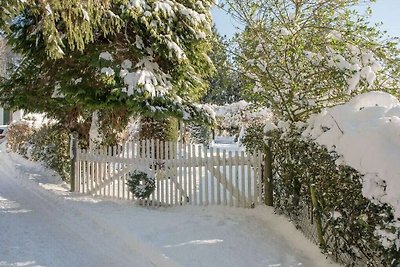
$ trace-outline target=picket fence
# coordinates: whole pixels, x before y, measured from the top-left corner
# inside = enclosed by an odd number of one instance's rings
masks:
[[[224,205],[240,207],[253,207],[261,203],[262,185],[261,179],[262,175],[262,155],[259,151],[251,154],[243,151],[228,151],[223,149],[191,144],[185,144],[178,142],[164,142],[157,140],[143,140],[136,142],[128,142],[120,146],[116,146],[87,150],[77,149],[74,163],[75,183],[75,191],[83,194],[129,200],[135,200],[126,183],[130,174],[137,170],[146,171],[156,178],[156,188],[148,199],[138,200],[142,205],[155,206],[196,205]]]

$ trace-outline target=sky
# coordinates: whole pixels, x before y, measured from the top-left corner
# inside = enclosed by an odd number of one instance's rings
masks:
[[[376,3],[371,4],[372,12],[371,22],[373,23],[380,22],[384,22],[381,29],[387,31],[388,35],[395,37],[400,37],[400,0],[377,0]],[[227,14],[222,10],[218,8],[214,8],[212,11],[214,21],[220,34],[225,35],[229,38],[233,36],[236,31],[235,26],[239,25]],[[362,7],[359,8],[362,9]]]

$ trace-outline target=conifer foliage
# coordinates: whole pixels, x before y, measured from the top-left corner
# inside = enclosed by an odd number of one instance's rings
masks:
[[[208,37],[211,31],[211,16],[209,11],[213,2],[209,0],[199,1],[142,0],[138,1],[118,0],[74,0],[70,1],[52,0],[29,0],[23,1],[7,0],[2,7],[5,13],[0,18],[0,26],[6,33],[6,38],[15,51],[23,56],[23,60],[11,78],[3,81],[0,87],[1,102],[11,107],[44,112],[56,118],[65,117],[65,111],[76,114],[75,119],[87,111],[104,110],[123,116],[138,113],[150,116],[192,116],[200,110],[189,103],[207,89],[204,80],[213,70],[213,65],[206,53],[210,48]]]

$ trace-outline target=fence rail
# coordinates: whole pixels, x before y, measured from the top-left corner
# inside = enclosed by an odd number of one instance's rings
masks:
[[[130,174],[137,170],[143,170],[155,177],[157,187],[148,199],[139,200],[143,205],[156,206],[195,205],[224,205],[240,207],[253,207],[262,202],[262,155],[259,151],[251,154],[243,151],[228,151],[217,148],[207,148],[203,146],[192,144],[185,144],[177,142],[164,142],[157,140],[144,140],[140,142],[129,142],[122,145],[89,150],[77,150],[74,161],[75,191],[85,194],[129,200],[135,199],[126,184]]]

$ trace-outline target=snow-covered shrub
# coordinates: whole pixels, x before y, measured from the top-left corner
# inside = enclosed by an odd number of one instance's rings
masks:
[[[246,133],[242,141],[242,143],[246,148],[249,152],[256,151],[263,151],[265,146],[263,128],[263,124],[259,123],[247,128]]]
[[[187,123],[187,128],[190,134],[190,136],[191,142],[196,143],[208,145],[212,136],[211,128],[210,126],[203,123],[191,122]]]
[[[324,242],[321,246],[328,254],[332,254],[338,261],[350,266],[361,264],[368,266],[396,266],[400,263],[398,256],[400,246],[399,233],[399,220],[394,219],[392,207],[386,204],[380,205],[363,196],[363,175],[351,167],[334,163],[339,157],[336,153],[328,151],[314,142],[304,139],[296,130],[284,133],[276,131],[270,136],[274,160],[273,164],[274,178],[274,205],[276,210],[289,216],[300,229],[305,228],[304,217],[309,217],[308,223],[316,223],[316,213],[321,217]],[[310,187],[315,186],[318,205],[313,208]]]
[[[9,125],[8,129],[7,138],[7,144],[9,149],[14,152],[22,155],[25,156],[27,155],[27,144],[34,132],[34,130],[29,124],[29,123],[22,121],[18,122],[16,122]]]
[[[35,132],[28,141],[29,144],[31,144],[30,157],[33,160],[42,162],[45,166],[50,168],[56,171],[60,175],[63,180],[69,180],[70,168],[69,141],[69,136],[68,131],[54,124],[47,124],[35,131]]]

